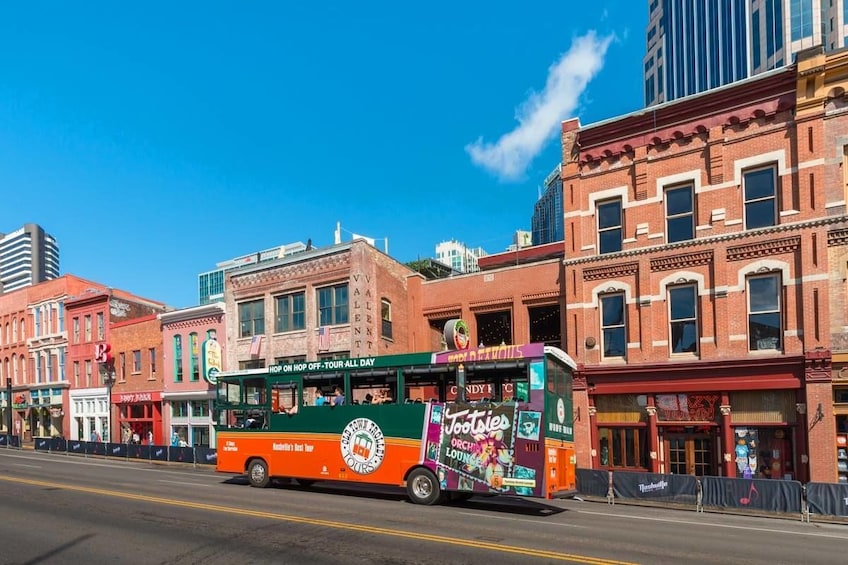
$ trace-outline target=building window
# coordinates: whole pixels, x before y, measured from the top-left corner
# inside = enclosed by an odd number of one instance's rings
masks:
[[[697,285],[672,286],[668,291],[671,346],[671,353],[697,353],[699,339],[698,332],[697,307]]]
[[[85,341],[87,342],[91,341],[92,333],[92,320],[90,315],[84,315],[84,329],[85,335],[84,333]]]
[[[85,360],[85,387],[92,387],[92,362],[89,360]]]
[[[174,382],[183,382],[182,357],[182,340],[181,335],[174,335],[173,339],[174,359]]]
[[[45,376],[46,380],[45,382],[53,382],[53,353],[48,352],[46,356],[46,371]],[[61,355],[61,349],[60,352]]]
[[[264,299],[252,301],[238,304],[239,320],[239,337],[250,337],[256,335],[264,335]]]
[[[387,299],[383,298],[381,301],[381,336],[389,339],[393,339],[392,324],[392,313],[391,302]]]
[[[78,317],[74,317],[72,320],[73,338],[73,343],[79,343],[80,339],[80,321]]]
[[[66,347],[59,347],[59,351],[58,358],[59,368],[58,381],[66,381],[66,361],[65,357],[66,353]]]
[[[132,352],[133,356],[133,373],[141,373],[141,350],[135,350]]]
[[[602,344],[603,358],[621,358],[625,357],[626,337],[625,314],[625,299],[624,292],[600,296],[602,327]]]
[[[752,229],[776,225],[777,217],[776,186],[776,172],[774,167],[768,167],[743,173],[744,200],[745,210],[745,223],[746,229]]]
[[[78,389],[81,385],[80,380],[80,365],[79,361],[73,361],[73,386]]]
[[[172,405],[172,417],[179,418],[184,418],[189,416],[188,401],[173,401],[171,407]]]
[[[319,313],[319,325],[324,326],[338,324],[348,323],[348,285],[345,283],[339,285],[321,288],[317,290]]]
[[[598,431],[600,448],[598,453],[600,466],[604,468],[636,468],[640,469],[647,468],[649,464],[647,430],[643,428],[606,428],[600,427]]]
[[[695,228],[694,221],[694,193],[692,185],[668,189],[665,194],[666,210],[666,236],[669,243],[694,239]]]
[[[275,323],[275,332],[285,332],[305,329],[305,292],[298,292],[275,297],[276,316]]]
[[[209,408],[208,401],[204,400],[199,400],[190,402],[191,412],[192,417],[208,417],[210,412],[209,413]]]
[[[101,340],[105,339],[105,334],[104,313],[99,311],[97,314],[97,340]]]
[[[306,362],[306,355],[296,355],[298,356],[276,357],[274,363],[278,365],[299,362]]]
[[[121,382],[126,380],[126,370],[127,366],[126,361],[126,356],[124,352],[119,353],[120,377]]]
[[[34,333],[35,337],[39,337],[42,335],[41,328],[41,316],[42,312],[41,308],[34,308]]]
[[[603,254],[608,253],[617,252],[622,250],[622,205],[620,199],[599,203],[597,207],[598,217],[599,253]]]
[[[58,331],[60,332],[64,332],[65,328],[64,324],[65,316],[64,303],[59,301],[58,306],[58,326],[59,324]]]
[[[195,382],[199,380],[199,364],[198,337],[197,333],[190,333],[189,337],[191,354],[190,359],[190,380]]]
[[[149,361],[151,376],[155,376],[156,372],[156,348],[149,348]]]
[[[777,350],[782,347],[781,340],[782,331],[781,322],[780,293],[780,279],[778,274],[748,277],[748,315],[749,349],[753,351],[758,350]]]

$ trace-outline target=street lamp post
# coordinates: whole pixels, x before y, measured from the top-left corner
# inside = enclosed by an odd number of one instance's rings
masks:
[[[112,410],[111,395],[112,387],[115,381],[115,375],[114,360],[111,359],[104,363],[100,363],[100,371],[107,390],[107,426],[106,437],[102,439],[107,443],[112,439]]]
[[[12,377],[6,377],[6,389],[7,425],[7,447],[11,447],[12,439]]]

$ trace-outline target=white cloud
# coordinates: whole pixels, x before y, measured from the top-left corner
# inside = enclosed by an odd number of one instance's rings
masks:
[[[585,35],[576,38],[568,51],[550,67],[544,90],[539,93],[534,92],[516,109],[516,119],[519,123],[516,128],[500,137],[496,143],[486,143],[480,138],[465,147],[473,162],[505,180],[520,179],[533,158],[541,151],[546,142],[558,134],[561,122],[565,119],[573,116],[582,95],[592,78],[596,76],[603,66],[605,54],[614,36],[599,37],[593,30]]]

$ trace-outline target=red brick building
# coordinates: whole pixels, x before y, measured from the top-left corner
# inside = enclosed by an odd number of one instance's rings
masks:
[[[833,149],[821,117],[795,117],[799,81],[793,66],[725,87],[584,127],[575,119],[562,123],[563,183],[566,235],[565,255],[566,351],[579,362],[574,403],[586,417],[574,425],[580,467],[634,469],[666,473],[835,481],[836,474],[831,385],[828,227],[844,209],[843,187],[827,183]]]
[[[68,434],[69,392],[70,382],[67,372],[67,356],[68,334],[66,324],[65,300],[90,288],[101,290],[105,286],[71,275],[64,276],[0,295],[0,384],[3,388],[2,396],[2,431],[6,431],[9,406],[5,391],[6,378],[11,379],[13,387],[12,397],[13,433],[21,435],[24,441],[29,441],[34,437],[49,437]]]
[[[110,327],[109,341],[115,360],[115,379],[111,389],[111,403],[114,407],[112,414],[111,437],[126,443],[136,436],[146,443],[152,438],[152,445],[167,445],[167,436],[163,430],[163,351],[161,323],[155,312],[135,318],[113,322]]]
[[[382,355],[409,351],[407,291],[408,278],[415,272],[362,240],[349,242],[307,251],[227,273],[226,297],[227,327],[226,343],[222,344],[228,369],[262,368],[282,362]]]
[[[563,277],[562,265],[563,249],[562,241],[550,244],[486,256],[479,260],[480,272],[459,275],[431,280],[418,276],[410,278],[410,307],[412,324],[410,328],[410,351],[437,351],[445,348],[443,333],[445,323],[452,319],[460,318],[467,322],[473,346],[493,346],[539,342],[562,347]]]
[[[214,374],[208,371],[204,375],[203,358],[204,342],[226,336],[225,307],[223,301],[166,312],[159,315],[162,331],[164,361],[161,371],[163,378],[163,413],[165,436],[170,439],[176,433],[178,445],[181,439],[191,446],[215,447],[215,435],[212,403],[215,398]],[[222,371],[228,367],[222,363]],[[222,354],[222,362],[227,354]]]
[[[109,396],[109,383],[105,380],[95,359],[95,344],[110,343],[111,325],[165,311],[164,304],[148,300],[117,289],[93,287],[65,300],[65,316],[68,338],[68,353],[66,362],[70,372],[68,378],[71,384],[70,399],[70,420],[69,439],[89,440],[98,436],[104,441],[118,441],[121,437],[114,435],[114,421]],[[116,372],[119,368],[120,360],[116,355],[119,351],[113,348],[112,354],[116,359]]]

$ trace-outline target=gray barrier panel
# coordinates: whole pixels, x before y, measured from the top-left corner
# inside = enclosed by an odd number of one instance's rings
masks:
[[[614,493],[616,497],[688,504],[695,504],[697,496],[697,478],[690,475],[670,475],[644,472],[624,471],[615,471],[613,475],[613,481]]]
[[[49,451],[51,446],[51,441],[47,438],[35,438],[34,443],[34,449],[37,451]]]
[[[790,513],[801,513],[802,485],[796,481],[764,479],[743,479],[705,476],[701,478],[703,490],[703,505],[732,508],[764,510],[773,512]]]
[[[577,492],[589,496],[607,497],[609,488],[609,471],[604,470],[584,469],[577,468],[576,473]]]
[[[807,506],[810,513],[815,514],[848,517],[848,485],[844,484],[824,483],[808,483],[806,486],[806,494]]]

